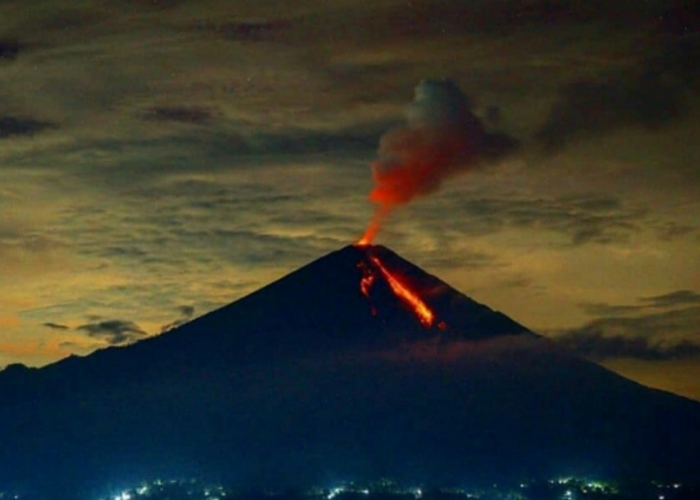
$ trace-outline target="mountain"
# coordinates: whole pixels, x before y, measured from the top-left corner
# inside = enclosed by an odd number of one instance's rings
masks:
[[[93,498],[106,486],[161,476],[216,476],[248,485],[283,486],[317,484],[340,479],[369,479],[387,476],[428,484],[459,485],[471,482],[572,473],[683,480],[700,477],[700,404],[665,392],[649,389],[578,357],[496,311],[474,301],[382,246],[348,246],[325,256],[239,300],[164,334],[124,347],[106,348],[85,357],[72,356],[38,370],[13,366],[0,373],[0,490],[35,490],[61,498]]]

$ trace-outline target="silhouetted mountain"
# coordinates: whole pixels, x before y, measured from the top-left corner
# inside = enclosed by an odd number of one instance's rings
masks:
[[[32,488],[77,497],[75,491],[98,492],[101,487],[158,476],[191,475],[237,479],[241,484],[292,486],[341,479],[388,476],[443,485],[512,477],[579,472],[682,480],[700,477],[700,404],[662,391],[651,390],[577,357],[502,315],[472,300],[381,246],[349,246],[322,258],[233,303],[164,334],[125,347],[100,350],[84,358],[73,356],[38,370],[16,367],[0,372],[0,487]],[[411,306],[399,298],[373,258],[421,298],[435,315],[429,327],[422,325]]]

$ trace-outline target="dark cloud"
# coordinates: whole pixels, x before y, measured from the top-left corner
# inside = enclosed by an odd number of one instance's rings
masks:
[[[684,38],[700,33],[700,4],[694,0],[675,0],[671,2],[664,2],[664,7],[657,16],[655,21],[660,32],[671,36]]]
[[[597,9],[594,2],[588,2],[545,0],[537,0],[525,2],[482,2],[480,6],[476,7],[471,18],[470,24],[479,25],[480,29],[490,31],[505,31],[520,28],[542,26],[582,24],[590,22],[605,15],[606,9]]]
[[[195,312],[195,307],[191,305],[182,305],[184,306],[179,306],[177,309],[183,316],[189,318],[193,317],[193,316]]]
[[[100,12],[68,7],[51,12],[45,20],[40,24],[40,29],[45,30],[60,30],[62,34],[71,33],[75,33],[79,30],[93,26],[106,21],[105,15]]]
[[[681,115],[685,104],[683,90],[660,75],[648,72],[635,77],[615,77],[594,81],[581,80],[567,84],[560,89],[558,98],[551,110],[545,123],[536,135],[536,139],[549,151],[555,151],[578,139],[598,135],[630,125],[636,125],[648,128],[654,128],[666,125]]]
[[[586,313],[596,316],[608,318],[622,316],[631,316],[656,310],[663,309],[670,309],[685,306],[689,306],[700,304],[700,294],[691,290],[680,290],[661,295],[645,297],[639,297],[635,304],[611,304],[599,302],[585,303],[580,305]]]
[[[120,6],[125,3],[129,3],[143,7],[154,9],[167,9],[176,7],[181,5],[189,0],[120,0],[112,2]]]
[[[639,59],[636,65],[628,69],[608,73],[597,78],[576,80],[565,84],[559,89],[559,94],[536,138],[544,148],[554,152],[571,142],[627,127],[639,127],[653,130],[666,126],[687,113],[689,94],[697,90],[700,79],[700,38],[700,9],[697,2],[676,1],[652,3],[638,11],[651,37],[651,53]],[[638,8],[638,2],[628,5]]]
[[[460,207],[474,219],[469,229],[484,233],[496,232],[507,227],[543,229],[566,235],[572,245],[582,245],[590,243],[614,243],[627,241],[631,235],[641,230],[640,223],[647,213],[644,208],[625,205],[619,199],[604,197],[590,197],[572,198],[568,197],[552,199],[527,199],[485,198],[460,201]]]
[[[350,157],[355,160],[369,158],[377,143],[376,127],[371,125],[366,128],[357,127],[335,130],[314,130],[299,128],[288,128],[275,130],[243,127],[233,131],[215,130],[209,127],[181,127],[174,133],[155,138],[132,139],[105,138],[73,144],[59,145],[36,155],[8,154],[0,167],[8,165],[31,168],[60,165],[65,170],[75,173],[90,186],[102,186],[109,190],[126,185],[142,185],[174,173],[180,174],[239,170],[253,168],[277,167],[288,164],[298,164],[299,157],[305,157],[306,163],[331,154],[337,165],[337,159]],[[2,124],[0,120],[0,138],[2,138]]]
[[[602,29],[606,27],[633,27],[638,29],[641,23],[653,19],[653,9],[649,9],[635,1],[621,0],[610,2],[603,0],[590,0],[586,2],[575,0],[510,0],[473,2],[448,0],[435,0],[428,2],[412,2],[409,9],[404,2],[399,3],[391,13],[394,22],[384,28],[390,35],[421,36],[468,33],[482,35],[510,35],[536,30],[571,29],[578,26],[585,27],[595,23]]]
[[[558,342],[589,358],[600,361],[615,358],[630,358],[653,361],[688,358],[700,354],[700,343],[696,340],[683,339],[672,341],[631,334],[606,334],[606,327],[620,327],[610,319],[610,323],[601,322],[589,325],[580,330],[573,330],[555,338]]]
[[[29,118],[15,117],[9,116],[0,117],[0,139],[2,139],[14,136],[31,136],[38,132],[55,127],[52,123],[40,121]]]
[[[557,97],[544,123],[535,135],[536,140],[546,151],[555,152],[572,142],[628,127],[638,127],[653,130],[666,126],[687,113],[689,93],[696,89],[700,72],[697,62],[700,58],[700,43],[695,40],[681,40],[669,44],[657,54],[641,61],[633,70],[613,73],[593,79],[581,79],[564,84],[560,89]]]
[[[56,330],[68,330],[69,328],[68,326],[51,322],[46,322],[48,323],[43,323],[43,326],[45,326],[51,329]]]
[[[642,305],[616,305],[599,302],[583,303],[580,306],[586,313],[594,316],[605,317],[612,317],[632,315],[648,308]]]
[[[148,120],[176,122],[193,124],[198,125],[204,124],[209,122],[213,119],[214,115],[212,111],[208,109],[196,107],[156,107],[148,109],[143,116]]]
[[[570,347],[581,354],[598,360],[624,357],[648,360],[679,359],[700,354],[700,294],[690,290],[680,290],[666,294],[639,298],[636,305],[613,305],[602,303],[583,304],[585,311],[598,317],[580,327],[574,328],[559,333],[554,337],[557,341]]]
[[[647,304],[652,307],[672,307],[689,305],[700,304],[700,294],[691,290],[680,290],[671,293],[655,296],[640,298],[640,301]]]
[[[213,33],[226,40],[235,41],[260,42],[271,39],[286,29],[290,25],[286,22],[280,21],[232,21],[221,23],[206,23],[198,25],[198,29]]]
[[[698,227],[696,226],[676,223],[676,222],[671,221],[657,225],[656,231],[659,238],[664,241],[673,241],[687,236],[697,232]]]
[[[120,345],[136,341],[144,337],[146,334],[139,326],[130,321],[115,319],[117,320],[110,320],[100,321],[79,326],[77,330],[86,332],[90,337],[104,341],[111,345]]]
[[[700,66],[697,62],[700,57],[700,40],[697,33],[693,38],[684,38],[667,46],[656,56],[650,59],[648,63],[648,70],[656,73],[674,82],[688,90],[697,90],[698,80],[700,77]]]
[[[179,318],[161,328],[161,333],[165,332],[172,329],[179,327],[191,320],[194,316],[195,311],[195,307],[191,305],[185,305],[177,307],[176,309],[180,316]]]
[[[7,60],[12,60],[16,59],[18,55],[23,48],[22,44],[17,40],[5,39],[0,39],[0,61]]]

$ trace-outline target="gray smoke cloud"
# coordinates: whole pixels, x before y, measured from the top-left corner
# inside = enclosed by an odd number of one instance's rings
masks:
[[[515,151],[519,142],[509,135],[491,130],[475,113],[473,104],[454,82],[447,80],[425,80],[416,87],[414,100],[406,111],[406,125],[389,131],[380,138],[379,158],[372,164],[374,186],[368,198],[376,205],[375,214],[363,240],[370,241],[378,229],[382,218],[397,206],[409,203],[415,198],[429,194],[439,189],[444,180],[455,175],[468,172],[480,165],[498,160]]]

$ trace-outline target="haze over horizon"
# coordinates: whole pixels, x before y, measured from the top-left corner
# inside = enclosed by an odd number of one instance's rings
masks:
[[[700,400],[700,247],[699,104],[700,13],[691,1],[607,2],[388,0],[370,5],[343,0],[323,2],[125,1],[87,0],[65,8],[47,0],[30,3],[11,0],[0,5],[0,269],[0,367],[14,362],[38,367],[64,357],[137,341],[232,301],[361,236],[375,208],[366,198],[373,185],[371,168],[383,136],[410,123],[415,89],[422,81],[448,78],[462,93],[478,137],[507,137],[511,146],[463,175],[450,175],[439,191],[393,210],[375,239],[482,303],[632,379]]]

